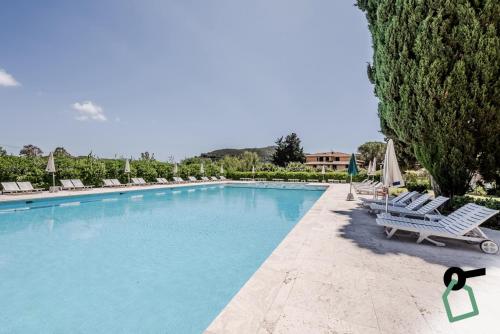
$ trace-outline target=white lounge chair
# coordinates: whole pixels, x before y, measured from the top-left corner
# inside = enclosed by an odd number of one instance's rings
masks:
[[[80,190],[89,189],[93,188],[93,186],[88,186],[84,185],[80,179],[70,179],[71,183],[73,184],[76,189],[82,189]]]
[[[209,177],[203,176],[200,178],[202,181],[211,181],[207,178]]]
[[[388,210],[389,213],[384,213],[382,217],[389,218],[396,214],[402,217],[409,217],[424,218],[431,215],[433,216],[432,219],[435,220],[443,218],[437,209],[449,200],[449,198],[441,196],[437,197],[417,210],[407,210],[408,206],[403,208],[401,207],[389,207]],[[409,206],[413,204],[412,202]],[[415,200],[418,201],[419,199]]]
[[[71,180],[66,179],[64,180],[59,180],[62,186],[61,189],[64,190],[75,190],[76,188],[74,184],[73,184]]]
[[[169,182],[164,178],[156,178],[158,184],[166,184]]]
[[[199,181],[196,177],[192,176],[188,176],[188,180],[191,182],[199,182]]]
[[[117,179],[110,179],[110,180],[115,187],[120,187],[132,185],[133,184],[123,184]]]
[[[417,198],[405,207],[391,206],[387,206],[388,212],[401,213],[409,212],[413,212],[421,207],[429,200],[430,196],[429,194],[423,194]],[[369,211],[373,213],[385,211],[386,207],[385,204],[381,204],[373,203],[370,205],[370,209]]]
[[[219,177],[220,180],[224,181],[228,180],[227,179],[225,176],[221,175]]]
[[[132,185],[137,186],[144,186],[149,184],[142,178],[131,178],[132,182]]]
[[[212,177],[211,175],[210,180],[215,181],[219,181],[219,179],[217,177],[213,176]]]
[[[103,179],[103,187],[116,187],[116,185],[110,180],[112,179]]]
[[[173,177],[174,182],[177,183],[184,183],[185,181],[180,177]]]
[[[353,182],[353,186],[355,189],[364,187],[368,187],[376,183],[377,183],[377,181],[371,180],[365,179],[367,180],[362,181],[361,183],[357,183]],[[338,180],[333,180],[336,181],[340,181]]]
[[[497,243],[487,238],[486,234],[478,227],[483,223],[500,212],[473,203],[469,203],[458,209],[449,215],[444,217],[438,221],[431,221],[419,219],[412,219],[404,217],[396,217],[392,219],[380,218],[376,219],[377,225],[384,226],[388,238],[390,238],[398,231],[407,231],[417,233],[419,236],[416,243],[426,240],[437,246],[445,246],[445,244],[429,238],[433,236],[467,241],[474,243],[480,243],[480,247],[483,252],[491,254],[497,253],[499,248]]]
[[[411,192],[403,192],[397,196],[389,199],[388,204],[392,206],[406,206],[408,203],[407,202],[411,201],[412,198],[418,195],[418,191],[413,191]],[[385,199],[361,198],[362,203],[364,206],[368,206],[375,203],[376,204],[385,204]]]
[[[22,191],[15,182],[1,182],[3,189],[2,193],[5,194],[11,194],[22,193]]]
[[[369,183],[370,181],[371,183],[371,180],[367,178],[362,181],[360,182],[355,182],[351,183],[354,185],[352,186],[356,186]],[[333,182],[333,179],[332,180]]]
[[[368,186],[359,187],[355,189],[358,194],[372,194],[376,192],[380,189],[382,188],[383,184],[379,182],[377,182],[373,184]]]
[[[31,193],[43,191],[45,189],[39,188],[34,188],[31,183],[27,181],[22,181],[24,182],[17,182],[17,184],[20,190],[25,193]]]

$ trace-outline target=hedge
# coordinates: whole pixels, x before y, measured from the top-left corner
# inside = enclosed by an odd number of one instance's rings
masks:
[[[226,176],[232,179],[237,180],[244,178],[260,178],[265,179],[270,181],[273,179],[282,179],[286,180],[293,179],[297,179],[306,181],[311,179],[318,180],[326,180],[330,179],[350,181],[347,172],[328,172],[324,175],[320,173],[314,172],[298,172],[278,171],[274,172],[272,171],[256,171],[255,173],[249,172],[228,172]],[[367,177],[366,173],[361,173],[353,177],[353,181],[357,182],[363,180]],[[377,179],[377,175],[375,178]]]

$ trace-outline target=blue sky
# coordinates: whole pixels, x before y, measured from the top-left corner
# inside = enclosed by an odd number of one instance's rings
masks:
[[[137,156],[144,151],[154,152],[161,160],[173,155],[177,160],[214,149],[230,147],[257,147],[271,145],[277,137],[294,131],[298,133],[307,152],[331,150],[352,151],[365,141],[382,139],[376,110],[377,102],[366,76],[366,64],[371,58],[371,42],[364,15],[349,1],[313,0],[274,0],[240,1],[232,0],[192,1],[188,0],[168,1],[18,1],[2,3],[0,14],[0,112],[1,119],[0,144],[15,154],[23,144],[35,144],[47,152],[58,146],[65,146],[72,154],[86,154],[91,150],[99,156]]]

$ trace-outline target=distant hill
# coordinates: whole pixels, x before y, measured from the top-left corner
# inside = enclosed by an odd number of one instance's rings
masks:
[[[227,155],[230,156],[240,156],[243,152],[248,151],[257,153],[262,161],[270,162],[273,154],[275,150],[275,146],[267,146],[269,147],[255,148],[249,148],[237,149],[231,148],[215,150],[210,152],[200,154],[201,158],[208,158],[216,160],[220,159]]]

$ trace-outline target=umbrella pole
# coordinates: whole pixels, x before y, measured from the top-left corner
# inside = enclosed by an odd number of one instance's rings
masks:
[[[354,197],[352,193],[352,174],[350,174],[350,190],[346,200],[350,201],[354,200]]]
[[[55,173],[52,173],[53,183],[53,187],[55,187]]]
[[[385,199],[385,211],[387,214],[388,210],[388,189],[389,191],[388,187],[386,190]]]

